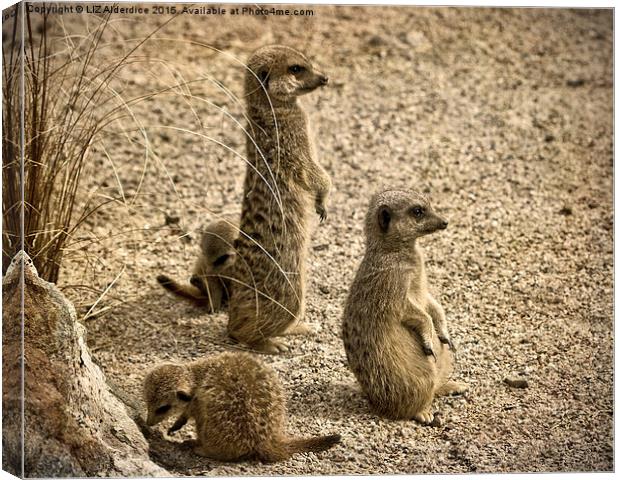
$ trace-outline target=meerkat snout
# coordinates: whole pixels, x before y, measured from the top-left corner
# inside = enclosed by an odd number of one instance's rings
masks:
[[[426,222],[428,225],[429,230],[428,233],[431,233],[438,230],[445,230],[448,225],[448,221],[431,210],[428,210],[426,213],[427,217]]]

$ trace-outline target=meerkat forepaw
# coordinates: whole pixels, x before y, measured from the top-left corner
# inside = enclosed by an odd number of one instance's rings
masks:
[[[318,215],[319,215],[319,219],[320,223],[323,223],[327,218],[327,211],[323,203],[319,201],[317,201],[315,205],[315,210]]]
[[[170,435],[179,430],[187,423],[188,419],[185,415],[181,415],[175,422],[167,431],[167,434]]]

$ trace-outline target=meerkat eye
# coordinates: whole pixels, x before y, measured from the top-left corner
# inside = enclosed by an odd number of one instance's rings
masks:
[[[179,391],[178,393],[177,391],[177,398],[182,401],[184,402],[188,402],[192,399],[191,395],[188,394],[184,392]]]
[[[416,218],[420,218],[424,215],[425,211],[424,207],[416,206],[410,210],[411,215],[412,215]]]
[[[293,65],[289,67],[289,72],[296,74],[300,73],[305,70],[305,67],[304,67],[300,65]]]
[[[220,266],[225,264],[229,258],[231,256],[228,254],[224,254],[217,258],[213,263],[214,266]]]
[[[170,405],[164,405],[156,409],[155,413],[158,415],[162,415],[169,411],[171,407]]]

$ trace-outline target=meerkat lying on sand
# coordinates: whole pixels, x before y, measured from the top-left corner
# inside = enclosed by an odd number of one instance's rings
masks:
[[[447,228],[447,221],[435,214],[427,197],[409,190],[386,190],[372,197],[365,223],[366,252],[350,290],[344,311],[342,335],[349,365],[375,409],[385,416],[397,419],[414,419],[425,424],[431,423],[434,417],[431,407],[433,396],[460,393],[467,390],[466,384],[449,380],[453,366],[452,344],[447,332],[445,315],[440,305],[429,293],[422,252],[417,244],[417,238]]]
[[[195,420],[198,439],[195,450],[197,454],[223,461],[257,458],[265,462],[273,462],[287,459],[294,453],[311,451],[318,452],[326,450],[340,441],[340,435],[334,435],[305,438],[291,438],[285,431],[287,413],[284,392],[276,373],[249,354],[227,352],[185,364],[165,363],[157,366],[147,373],[144,381],[143,394],[148,410],[147,425],[152,426],[174,415],[180,415],[168,432],[170,434],[179,429],[191,418]]]
[[[247,157],[249,164],[246,171],[239,237],[236,244],[239,258],[232,268],[234,281],[229,309],[228,333],[234,339],[262,352],[275,353],[286,350],[286,345],[272,338],[284,334],[305,333],[310,330],[302,321],[304,313],[306,282],[306,262],[309,239],[309,213],[313,206],[322,221],[326,216],[326,199],[330,186],[329,176],[315,159],[314,149],[309,134],[306,115],[297,102],[297,98],[327,84],[328,78],[316,69],[304,55],[294,49],[282,46],[268,46],[259,49],[250,56],[245,81],[245,91],[250,137],[247,142]]]
[[[238,229],[232,222],[222,220],[208,224],[202,234],[200,246],[201,252],[195,264],[189,285],[179,283],[165,275],[158,275],[157,280],[164,288],[179,296],[190,300],[197,305],[206,307],[209,312],[215,312],[223,308],[229,298],[231,283],[226,274],[236,259],[234,243],[238,235]]]

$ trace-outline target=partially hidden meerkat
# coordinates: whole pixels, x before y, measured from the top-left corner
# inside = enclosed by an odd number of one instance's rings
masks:
[[[183,364],[165,363],[157,366],[148,372],[144,380],[143,393],[147,408],[147,425],[152,426],[172,416],[180,415],[168,431],[168,435],[181,428],[191,417],[195,420],[197,435],[197,444],[194,450],[197,454],[223,461],[257,458],[265,462],[272,462],[287,459],[294,453],[311,451],[318,452],[328,449],[340,441],[340,435],[321,436],[308,438],[294,438],[287,435],[285,429],[287,412],[284,393],[278,377],[274,370],[255,359],[251,354],[240,352],[229,352]]]
[[[245,94],[250,135],[247,141],[247,153],[248,165],[245,178],[239,237],[236,243],[238,258],[232,269],[234,281],[229,309],[228,333],[230,337],[264,353],[277,353],[288,348],[280,341],[273,340],[275,336],[307,333],[311,329],[302,321],[305,307],[306,260],[309,240],[309,214],[313,205],[322,222],[326,217],[326,200],[331,184],[329,176],[315,159],[314,147],[309,134],[307,115],[297,102],[299,97],[327,84],[328,78],[313,67],[312,63],[301,53],[291,48],[282,46],[267,46],[257,50],[249,57],[245,79]]]
[[[462,393],[469,387],[464,383],[449,380],[453,367],[452,343],[447,331],[445,314],[441,306],[429,293],[422,252],[417,244],[417,238],[447,228],[447,222],[433,211],[428,198],[411,190],[387,190],[373,196],[365,222],[366,252],[349,292],[343,315],[342,335],[349,365],[373,407],[380,413],[393,419],[414,419],[424,424],[430,424],[434,417],[431,407],[433,396]]]
[[[157,280],[164,288],[179,296],[190,300],[197,305],[205,307],[211,312],[215,312],[223,308],[226,304],[230,294],[230,281],[227,277],[226,273],[234,263],[236,258],[234,243],[238,235],[238,227],[228,220],[219,220],[207,225],[201,235],[200,254],[195,263],[189,285],[179,283],[166,275],[158,275]]]

